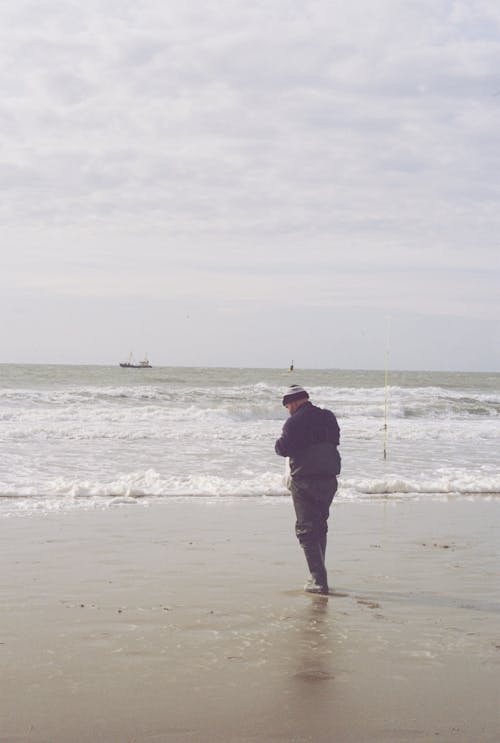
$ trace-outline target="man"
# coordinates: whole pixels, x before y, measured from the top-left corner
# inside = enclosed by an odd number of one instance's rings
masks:
[[[341,468],[341,460],[337,448],[340,437],[340,431],[336,418],[331,411],[314,406],[310,401],[307,391],[299,385],[292,385],[285,392],[282,403],[288,410],[290,416],[284,424],[281,437],[276,441],[275,450],[278,455],[289,458],[290,472],[287,487],[291,491],[296,517],[296,535],[303,549],[312,578],[304,586],[307,592],[318,594],[328,594],[328,583],[325,562],[329,509],[337,489],[337,477]]]

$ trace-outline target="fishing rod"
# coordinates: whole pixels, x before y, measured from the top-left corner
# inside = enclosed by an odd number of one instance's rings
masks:
[[[383,455],[385,461],[387,458],[387,418],[388,396],[389,367],[389,340],[390,318],[387,318],[386,352],[385,355],[385,373],[384,396],[384,432]]]

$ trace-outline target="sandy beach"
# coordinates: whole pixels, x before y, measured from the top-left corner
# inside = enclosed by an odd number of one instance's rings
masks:
[[[27,741],[39,743],[158,743],[162,741],[275,742],[451,741],[465,743],[500,740],[498,677],[500,658],[497,531],[500,500],[479,499],[334,502],[327,562],[333,594],[327,598],[309,596],[301,590],[306,574],[304,558],[295,541],[291,505],[287,498],[172,501],[155,505],[125,505],[99,510],[9,517],[2,521],[0,655],[2,659],[0,727],[1,743]]]

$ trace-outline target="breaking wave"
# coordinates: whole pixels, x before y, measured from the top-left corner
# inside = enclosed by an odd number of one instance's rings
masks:
[[[193,475],[162,477],[154,468],[145,471],[131,472],[107,481],[60,477],[39,485],[28,482],[16,486],[15,493],[9,483],[0,483],[0,497],[4,502],[9,501],[9,511],[14,512],[30,512],[41,508],[49,510],[63,510],[83,508],[100,508],[138,502],[145,504],[162,499],[175,498],[244,498],[281,497],[289,495],[280,473],[268,472],[253,477],[239,478],[226,478],[215,475]],[[486,471],[473,477],[465,471],[445,470],[432,479],[403,478],[395,474],[372,479],[340,478],[336,501],[376,499],[382,497],[396,500],[409,498],[441,498],[445,496],[500,496],[500,474]]]

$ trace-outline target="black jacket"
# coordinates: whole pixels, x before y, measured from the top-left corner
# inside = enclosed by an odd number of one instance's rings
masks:
[[[307,401],[298,408],[293,415],[288,418],[284,425],[281,437],[276,441],[275,450],[278,455],[290,458],[290,473],[293,479],[311,479],[337,476],[340,472],[341,460],[337,448],[340,438],[340,430],[335,416],[331,411],[314,406],[311,402]]]

